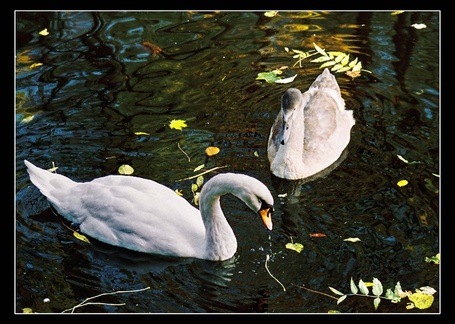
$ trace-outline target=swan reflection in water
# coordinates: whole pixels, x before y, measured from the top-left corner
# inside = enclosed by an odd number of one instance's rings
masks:
[[[278,197],[277,202],[277,207],[282,213],[282,226],[286,235],[293,237],[297,236],[300,232],[299,225],[302,220],[305,221],[306,215],[305,211],[301,206],[301,196],[302,188],[307,184],[321,178],[325,178],[345,160],[348,155],[348,149],[345,149],[337,160],[333,164],[312,176],[303,179],[291,180],[279,178],[272,174],[271,175],[271,183]]]
[[[263,287],[257,287],[256,294],[252,296],[248,295],[239,299],[237,295],[230,292],[236,284],[231,284],[239,270],[235,271],[239,263],[239,256],[237,255],[225,261],[214,261],[192,258],[173,257],[143,253],[109,245],[90,238],[94,260],[103,260],[103,268],[121,269],[123,273],[127,271],[131,276],[138,277],[151,287],[159,287],[160,293],[168,296],[170,301],[179,300],[190,308],[197,306],[198,308],[192,311],[203,312],[231,312],[235,313],[266,312],[267,308],[268,291]],[[192,295],[191,300],[185,299],[188,294]],[[161,301],[164,306],[166,301]],[[168,284],[173,281],[172,285]]]

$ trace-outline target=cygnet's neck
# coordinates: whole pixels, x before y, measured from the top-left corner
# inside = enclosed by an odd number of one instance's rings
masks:
[[[290,129],[290,134],[288,139],[284,144],[280,144],[275,158],[272,163],[272,169],[281,170],[281,175],[278,176],[290,179],[296,179],[300,177],[300,174],[304,168],[302,157],[303,157],[305,131],[303,110],[303,109],[293,112],[292,119],[288,121]]]

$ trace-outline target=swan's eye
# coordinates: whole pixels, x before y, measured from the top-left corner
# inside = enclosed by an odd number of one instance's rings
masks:
[[[267,203],[263,200],[260,200],[261,204],[261,209],[260,207],[259,212],[265,216],[269,217],[273,215],[274,210],[273,206]]]

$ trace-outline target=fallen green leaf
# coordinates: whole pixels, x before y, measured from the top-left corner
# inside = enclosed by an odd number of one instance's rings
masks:
[[[274,72],[263,72],[259,73],[256,79],[257,80],[264,80],[268,83],[273,83],[280,79],[280,77]]]
[[[287,243],[285,247],[288,249],[294,250],[295,251],[299,253],[303,250],[304,246],[302,244],[298,243]]]

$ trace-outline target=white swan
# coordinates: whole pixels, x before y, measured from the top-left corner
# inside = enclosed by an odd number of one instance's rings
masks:
[[[258,213],[267,229],[272,230],[273,197],[267,187],[257,179],[243,174],[227,173],[216,175],[204,184],[200,194],[200,211],[169,188],[154,181],[132,176],[111,175],[95,179],[89,182],[78,183],[64,176],[40,168],[25,160],[25,164],[33,184],[37,186],[41,192],[60,215],[79,226],[81,232],[102,242],[141,252],[180,257],[192,257],[202,259],[220,261],[230,259],[237,251],[237,241],[233,231],[223,214],[220,204],[220,196],[230,193],[241,199],[249,208]]]
[[[268,156],[271,172],[279,178],[293,180],[308,178],[325,169],[337,161],[350,141],[351,128],[355,123],[352,110],[346,110],[344,101],[341,95],[340,89],[334,75],[326,68],[316,79],[307,91],[302,94],[300,90],[293,88],[288,89],[281,98],[281,109],[271,129],[268,141]]]

